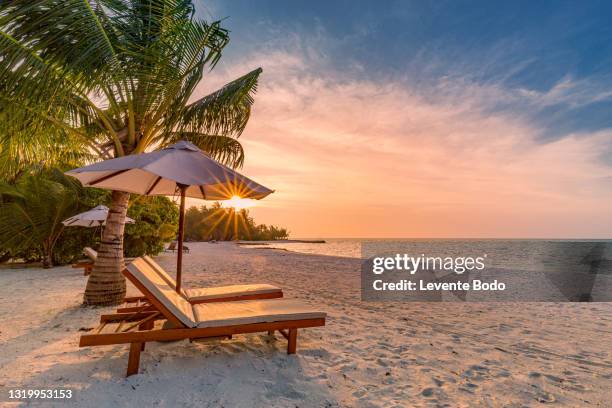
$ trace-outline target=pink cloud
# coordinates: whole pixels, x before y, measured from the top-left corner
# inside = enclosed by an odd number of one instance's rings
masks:
[[[254,210],[258,221],[287,226],[295,237],[584,237],[605,237],[612,229],[611,188],[612,169],[598,160],[599,146],[612,135],[612,131],[573,135],[544,145],[536,141],[539,129],[518,113],[486,113],[488,104],[500,98],[519,98],[522,92],[494,86],[481,86],[467,82],[444,80],[427,96],[413,92],[409,82],[403,81],[357,79],[324,66],[325,57],[312,50],[260,52],[231,67],[224,65],[215,71],[210,89],[258,66],[264,69],[251,121],[241,139],[248,154],[244,172],[258,181],[277,190]]]

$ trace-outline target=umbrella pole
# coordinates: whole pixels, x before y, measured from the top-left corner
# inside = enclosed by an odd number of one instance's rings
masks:
[[[179,220],[178,243],[177,265],[176,280],[176,292],[180,293],[181,286],[182,270],[183,243],[184,231],[184,223],[185,201],[186,185],[178,184],[181,192]]]

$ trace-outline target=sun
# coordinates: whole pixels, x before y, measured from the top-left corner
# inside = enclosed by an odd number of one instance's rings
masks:
[[[256,200],[242,198],[238,196],[232,196],[231,199],[222,201],[222,206],[226,208],[233,208],[239,210],[250,208],[255,206]]]

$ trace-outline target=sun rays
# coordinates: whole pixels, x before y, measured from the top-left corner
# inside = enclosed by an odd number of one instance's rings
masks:
[[[248,209],[256,206],[256,200],[242,198],[239,196],[233,196],[228,200],[222,201],[221,204],[224,208],[232,208],[236,210]]]
[[[248,212],[244,209],[238,209],[234,207],[226,207],[222,205],[218,205],[209,216],[204,219],[205,223],[209,225],[205,233],[212,238],[221,240],[236,239],[243,233],[250,239],[251,234],[247,222]],[[217,236],[220,227],[222,234]]]

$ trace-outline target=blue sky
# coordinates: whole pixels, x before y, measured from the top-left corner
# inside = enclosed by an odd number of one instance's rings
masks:
[[[466,78],[475,82],[546,93],[565,80],[574,82],[589,81],[593,98],[592,102],[583,101],[577,106],[570,100],[554,102],[537,111],[529,110],[546,127],[544,137],[560,137],[565,133],[580,130],[595,130],[612,126],[612,97],[598,100],[595,95],[612,84],[612,25],[608,22],[612,13],[612,2],[517,1],[513,2],[477,1],[391,1],[382,3],[370,1],[230,1],[206,3],[198,7],[198,13],[206,18],[226,18],[224,25],[232,31],[232,40],[227,52],[228,58],[239,56],[255,46],[275,42],[287,35],[299,34],[306,42],[310,38],[318,44],[333,66],[367,78],[393,77],[410,79],[425,86],[445,76]],[[502,100],[495,109],[509,108]]]
[[[199,93],[203,94],[260,65],[263,69],[252,118],[241,140],[247,153],[245,171],[278,191],[255,211],[259,220],[288,226],[294,236],[381,237],[607,237],[612,229],[612,110],[612,26],[608,21],[612,13],[611,2],[369,1],[217,1],[196,3],[197,16],[207,20],[222,19],[232,38],[218,67],[204,80]],[[361,195],[351,189],[361,182]]]

